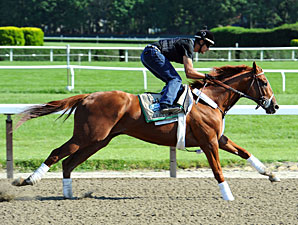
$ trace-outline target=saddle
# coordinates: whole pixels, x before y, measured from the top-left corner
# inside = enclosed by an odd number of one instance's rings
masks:
[[[147,123],[155,122],[155,125],[159,125],[171,123],[178,121],[177,136],[177,141],[176,148],[181,149],[185,149],[185,143],[186,121],[186,116],[190,111],[192,107],[193,103],[193,96],[190,89],[188,85],[183,85],[184,90],[181,94],[177,96],[176,100],[174,104],[180,105],[181,111],[177,112],[178,113],[167,115],[169,114],[162,114],[160,111],[160,107],[159,102],[161,97],[161,93],[145,93],[138,96],[141,108]]]
[[[188,85],[184,84],[183,87],[184,89],[176,99],[177,100],[173,103],[180,106],[181,110],[178,112],[174,114],[162,114],[160,111],[160,107],[159,102],[162,95],[161,93],[146,93],[138,95],[138,96],[142,111],[145,117],[145,119],[147,123],[160,121],[164,121],[165,122],[156,123],[156,125],[164,124],[173,122],[177,121],[178,115],[180,113],[182,113],[186,115],[191,109],[193,102],[193,96],[190,89]]]
[[[141,108],[144,115],[147,123],[155,122],[155,125],[159,125],[171,123],[178,121],[177,134],[177,140],[176,149],[185,149],[186,115],[191,111],[193,103],[193,95],[197,96],[196,104],[200,101],[204,102],[214,109],[218,107],[216,103],[200,90],[197,89],[191,90],[188,85],[183,85],[184,90],[176,99],[175,103],[181,107],[181,111],[175,114],[167,115],[161,114],[160,110],[159,101],[161,97],[161,93],[145,93],[138,96]],[[225,121],[223,117],[223,130],[221,135],[223,135],[225,125]]]

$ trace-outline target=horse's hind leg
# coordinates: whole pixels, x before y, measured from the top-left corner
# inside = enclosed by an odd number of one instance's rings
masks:
[[[267,169],[265,165],[261,162],[254,156],[246,150],[236,144],[228,138],[225,136],[223,134],[219,141],[219,147],[224,150],[236,155],[240,156],[242,158],[247,160],[260,174],[264,175],[269,176],[269,180],[272,182],[276,182],[280,181],[280,179]]]
[[[72,185],[71,172],[79,165],[85,161],[99,150],[106,146],[115,135],[113,136],[108,136],[105,140],[90,144],[90,145],[84,148],[81,148],[73,154],[71,155],[62,162],[63,172],[63,192],[64,198],[65,198],[69,199],[73,197],[72,190]]]
[[[79,149],[80,146],[76,141],[74,137],[72,137],[72,138],[60,147],[56,149],[54,149],[45,161],[41,165],[37,170],[26,179],[20,178],[14,181],[12,184],[16,186],[20,186],[33,185],[39,182],[53,164],[57,163],[58,161],[67,156],[72,154]]]

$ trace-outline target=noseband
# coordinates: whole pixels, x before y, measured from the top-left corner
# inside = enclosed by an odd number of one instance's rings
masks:
[[[257,110],[260,106],[265,109],[269,107],[273,98],[274,94],[268,99],[266,98],[265,97],[263,93],[258,80],[257,77],[264,74],[263,70],[262,72],[253,75],[253,79],[247,92],[250,90],[253,85],[254,82],[256,81],[258,87],[259,93],[261,97],[258,99],[244,93],[235,89],[224,83],[218,80],[211,80],[215,83],[239,95],[241,96],[239,97],[244,97],[254,101],[258,104],[256,108]]]

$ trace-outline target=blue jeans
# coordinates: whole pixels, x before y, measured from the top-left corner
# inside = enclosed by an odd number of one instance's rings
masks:
[[[164,103],[166,104],[173,105],[175,99],[176,99],[178,91],[183,88],[182,87],[182,80],[180,76],[166,57],[156,49],[151,47],[146,47],[142,53],[141,56],[141,60],[145,67],[158,78],[167,84],[166,85],[163,89],[162,94],[161,100],[160,98],[160,103]]]

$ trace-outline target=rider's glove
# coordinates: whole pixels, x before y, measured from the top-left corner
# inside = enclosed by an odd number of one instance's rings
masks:
[[[211,80],[217,79],[215,77],[208,74],[205,74],[205,79],[209,80],[213,81]]]

